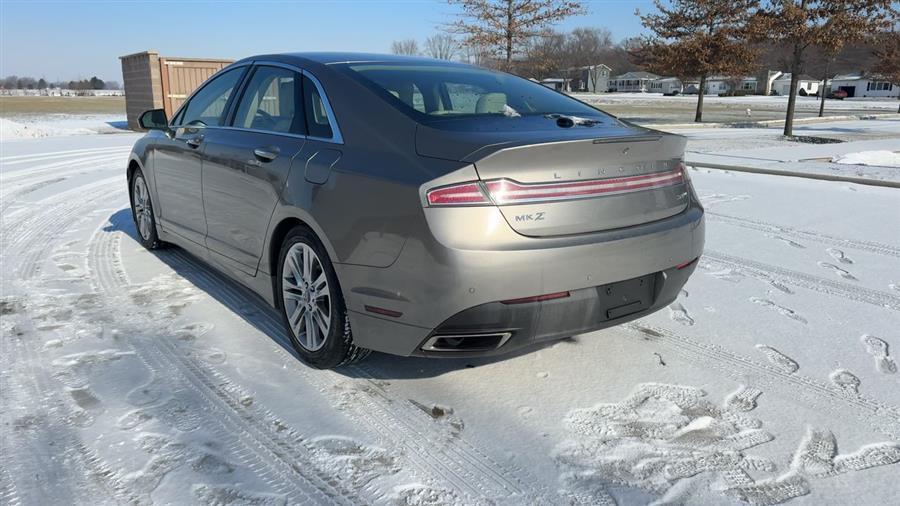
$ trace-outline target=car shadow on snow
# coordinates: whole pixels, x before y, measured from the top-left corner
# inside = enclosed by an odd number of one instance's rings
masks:
[[[285,350],[302,363],[284,330],[280,314],[259,296],[180,247],[171,245],[150,252],[180,276],[227,308]],[[474,368],[515,358],[549,346],[556,342],[545,342],[528,346],[500,356],[477,358],[435,358],[403,357],[374,352],[359,365],[337,368],[335,372],[350,377],[376,376],[380,379],[410,379],[436,377],[452,371],[468,368]],[[124,208],[110,215],[109,224],[103,232],[122,232],[137,243],[138,239],[130,209]]]

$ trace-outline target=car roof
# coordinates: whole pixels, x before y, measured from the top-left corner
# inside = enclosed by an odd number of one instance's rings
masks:
[[[451,66],[462,66],[466,64],[419,56],[413,56],[356,52],[295,52],[289,53],[258,55],[245,58],[240,61],[257,60],[262,60],[266,59],[288,63],[302,64],[312,62],[326,65],[342,63],[376,62],[434,64],[441,64]]]

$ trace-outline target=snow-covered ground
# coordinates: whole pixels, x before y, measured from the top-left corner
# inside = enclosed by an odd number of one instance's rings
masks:
[[[839,121],[794,127],[794,135],[802,137],[817,137],[831,139],[841,142],[821,144],[803,143],[783,138],[781,127],[758,128],[679,128],[670,130],[688,137],[686,161],[700,165],[707,163],[779,170],[797,173],[831,175],[900,182],[900,172],[898,168],[900,156],[900,118],[891,119]]]
[[[31,139],[0,143],[2,294],[0,304],[0,504],[204,503],[209,504],[646,504],[769,504],[789,501],[805,504],[889,504],[900,494],[900,385],[896,355],[900,338],[900,192],[889,188],[721,171],[693,170],[691,176],[707,208],[707,251],[678,301],[662,312],[629,324],[499,358],[428,360],[376,354],[361,364],[334,371],[309,370],[290,353],[277,315],[243,289],[175,247],[151,253],[137,244],[125,189],[124,164],[135,134]],[[769,136],[747,130],[731,134],[736,145]],[[699,146],[707,132],[695,134],[690,146]]]
[[[641,105],[658,101],[673,103],[678,102],[685,102],[693,104],[697,103],[697,95],[688,95],[666,96],[660,93],[603,93],[599,94],[581,93],[576,93],[572,95],[584,101],[600,105],[605,104],[637,104]],[[826,106],[829,111],[852,110],[870,110],[874,112],[896,113],[898,109],[898,99],[851,98],[843,100],[826,100]],[[752,95],[732,97],[720,97],[716,95],[706,95],[703,102],[707,105],[721,104],[726,105],[742,105],[751,109],[755,106],[778,107],[787,107],[788,96],[774,96]],[[818,110],[820,99],[816,97],[798,97],[796,104],[797,109],[813,109]]]
[[[84,115],[56,114],[25,114],[6,118],[0,118],[0,142],[10,141],[18,139],[53,137],[57,136],[123,133],[127,132],[127,122],[124,116],[106,114]]]

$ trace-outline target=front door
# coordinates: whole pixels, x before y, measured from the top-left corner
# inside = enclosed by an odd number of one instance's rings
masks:
[[[229,100],[246,68],[234,68],[215,77],[201,88],[190,100],[173,122],[172,133],[157,142],[154,149],[154,179],[159,202],[157,217],[162,228],[199,244],[203,244],[207,229],[202,200],[202,166],[206,148],[205,143],[210,132],[223,124]]]
[[[208,132],[205,142],[205,160],[203,166],[203,203],[208,230],[206,242],[212,258],[229,267],[254,276],[267,238],[267,228],[282,188],[291,170],[292,159],[304,148],[306,131],[302,108],[300,74],[287,68],[261,65],[255,68],[236,107],[231,127]]]

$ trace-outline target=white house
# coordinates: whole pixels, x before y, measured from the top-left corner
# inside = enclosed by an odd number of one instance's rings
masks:
[[[610,91],[627,92],[646,92],[650,91],[650,83],[655,80],[661,77],[648,72],[638,71],[636,72],[629,72],[615,77],[610,83]]]
[[[540,81],[540,84],[557,91],[568,91],[568,86],[569,80],[564,78],[545,78]]]
[[[816,95],[821,85],[821,81],[809,75],[801,74],[798,81],[798,95]],[[792,73],[783,73],[774,80],[772,86],[772,91],[777,95],[787,96],[790,92],[790,88]]]
[[[874,77],[865,77],[859,74],[848,74],[846,75],[837,75],[832,79],[830,88],[832,93],[838,90],[846,91],[848,97],[896,97],[900,96],[900,86],[894,85],[886,81],[881,81]]]
[[[720,76],[711,76],[707,78],[705,92],[707,94],[716,94],[727,93],[736,90],[740,90],[749,93],[755,93],[757,89],[757,78],[753,76],[736,77]]]
[[[568,69],[568,73],[572,78],[569,84],[570,91],[574,91],[598,93],[609,91],[610,85],[610,78],[611,68],[604,64],[576,67]]]
[[[676,77],[663,77],[650,82],[650,92],[661,93],[664,95],[676,95],[681,93],[685,90],[681,80]]]

